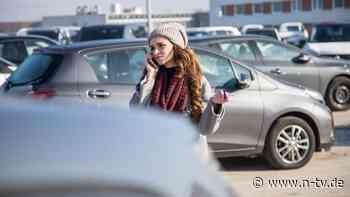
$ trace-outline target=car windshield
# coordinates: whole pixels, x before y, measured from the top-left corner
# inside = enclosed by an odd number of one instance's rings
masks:
[[[38,80],[46,76],[47,71],[51,68],[55,67],[60,64],[63,58],[62,55],[55,55],[39,54],[35,54],[30,56],[21,64],[19,66],[16,70],[11,76],[9,80],[9,82],[13,85],[21,85],[32,84],[36,82]]]
[[[28,34],[33,35],[38,35],[43,36],[56,40],[58,40],[59,35],[58,31],[50,30],[31,30],[27,32]]]
[[[81,34],[80,41],[102,40],[105,39],[112,39],[123,38],[124,26],[113,26],[109,27],[109,26],[104,27],[100,26],[98,27],[86,27],[81,30]]]
[[[299,32],[299,27],[297,26],[288,26],[287,29],[289,32]]]
[[[316,26],[315,28],[315,32],[312,36],[310,42],[333,42],[350,41],[350,25],[323,25],[321,26]]]

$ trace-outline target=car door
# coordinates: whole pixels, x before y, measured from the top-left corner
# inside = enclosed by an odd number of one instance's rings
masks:
[[[254,78],[250,70],[236,63],[231,62],[230,59],[208,51],[196,49],[196,54],[198,55],[201,67],[204,74],[210,83],[213,89],[217,88],[220,89],[224,87],[228,92],[229,101],[225,106],[225,115],[217,132],[213,135],[209,136],[208,141],[211,146],[217,154],[229,151],[235,151],[250,150],[254,149],[257,143],[261,127],[263,115],[263,106],[260,95],[258,82]],[[242,73],[246,74],[251,82],[250,88],[238,89],[238,81],[237,77]]]
[[[144,56],[146,51],[144,47],[129,47],[127,48],[121,48],[90,53],[84,55],[88,68],[92,70],[93,76],[89,77],[83,76],[79,78],[79,91],[86,102],[94,103],[98,105],[105,105],[112,106],[127,107],[130,99],[135,89],[135,86],[140,80],[144,65]],[[84,67],[79,69],[85,69]]]
[[[264,65],[257,68],[276,77],[293,83],[302,85],[311,89],[320,90],[319,83],[319,69],[312,62],[312,61],[300,63],[294,63],[293,59],[300,55],[300,50],[284,45],[280,43],[266,40],[259,40],[259,39],[255,41],[256,47],[260,54],[262,58]]]

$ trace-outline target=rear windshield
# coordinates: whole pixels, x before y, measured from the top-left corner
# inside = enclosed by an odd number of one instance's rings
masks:
[[[274,38],[278,39],[277,38],[276,34],[272,31],[268,31],[268,30],[265,31],[261,30],[263,31],[257,30],[247,30],[246,34],[250,34],[261,35],[270,37]]]
[[[350,41],[350,25],[324,25],[320,26],[316,26],[315,28],[315,32],[312,36],[310,40],[310,42],[335,42]]]
[[[39,54],[35,54],[30,56],[21,64],[19,66],[16,70],[11,76],[9,80],[13,85],[21,85],[38,83],[43,80],[47,78],[51,70],[54,70],[61,63],[63,59],[63,55],[55,55]]]
[[[123,38],[124,26],[115,26],[111,27],[86,27],[82,28],[80,37],[80,41],[86,41],[97,40],[110,39]]]
[[[287,29],[288,31],[293,32],[299,32],[300,31],[298,26],[288,26]]]
[[[59,39],[59,32],[54,30],[31,30],[27,32],[28,34],[33,35],[38,35],[47,37],[52,39],[57,40]]]

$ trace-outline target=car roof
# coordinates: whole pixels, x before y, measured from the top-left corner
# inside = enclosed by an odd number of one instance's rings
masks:
[[[36,35],[20,35],[18,36],[12,35],[8,36],[0,36],[0,39],[1,41],[8,40],[25,39],[40,39],[45,40],[47,41],[58,45],[59,43],[56,41],[52,39],[48,38],[44,36]]]

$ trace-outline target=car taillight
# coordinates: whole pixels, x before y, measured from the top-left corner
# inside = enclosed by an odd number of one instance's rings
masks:
[[[30,93],[32,96],[32,98],[41,100],[42,99],[46,99],[55,95],[56,94],[55,90],[51,89],[45,89],[43,90],[37,90],[33,91]]]

